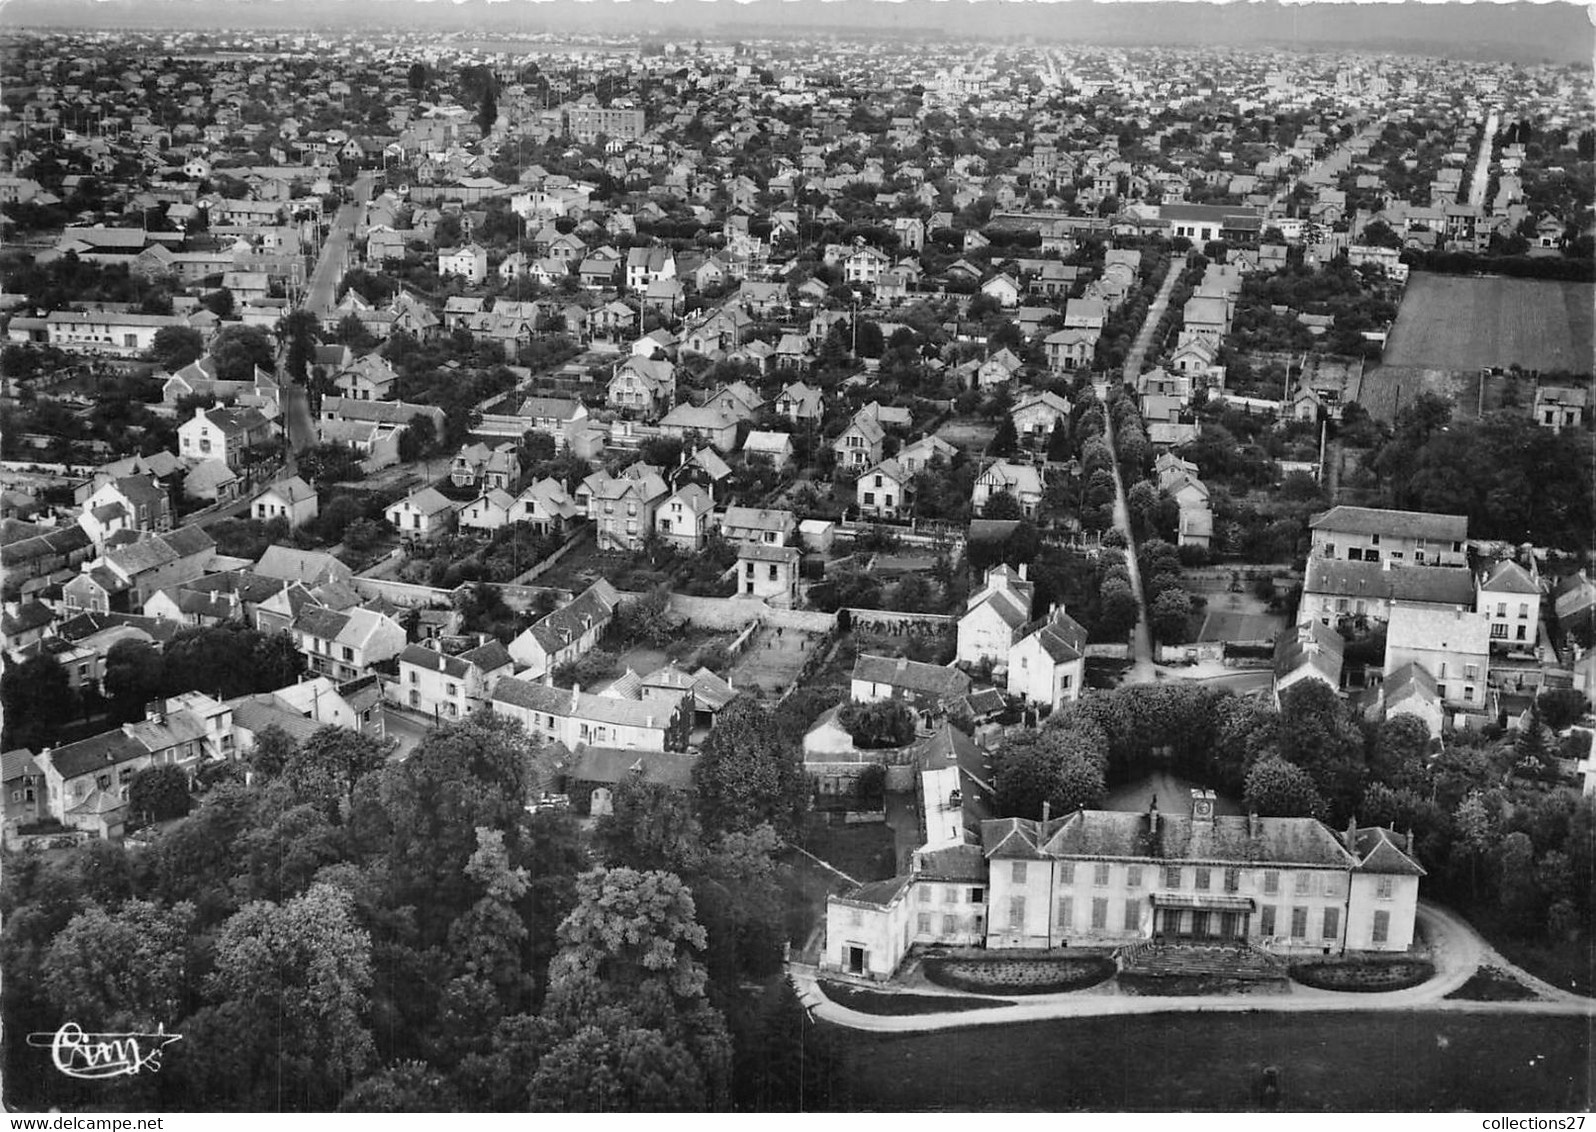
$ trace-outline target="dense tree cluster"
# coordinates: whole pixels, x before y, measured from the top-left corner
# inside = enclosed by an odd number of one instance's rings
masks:
[[[570,816],[525,808],[554,773],[552,758],[513,722],[483,714],[436,729],[402,762],[382,742],[330,727],[299,743],[274,727],[261,733],[244,766],[250,783],[220,776],[194,811],[141,852],[98,841],[65,856],[20,858],[0,882],[5,1023],[15,1032],[53,1030],[61,1017],[86,1017],[107,1028],[183,1033],[184,1047],[160,1072],[78,1086],[45,1072],[22,1043],[7,1043],[7,1076],[13,1103],[80,1103],[98,1109],[436,1111],[460,1109],[597,1111],[834,1105],[835,1060],[778,974],[785,935],[777,822],[789,826],[803,795],[791,738],[774,732],[760,710],[734,704],[699,785],[714,802],[699,814],[689,794],[639,781],[623,783],[597,834],[600,869]],[[139,778],[140,802],[163,805],[161,783]]]

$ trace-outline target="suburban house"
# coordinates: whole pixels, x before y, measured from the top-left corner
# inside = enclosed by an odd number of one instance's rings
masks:
[[[528,397],[517,410],[516,416],[525,420],[527,429],[547,433],[554,438],[556,455],[569,450],[588,419],[586,407],[579,400],[547,397]]]
[[[656,528],[661,537],[680,549],[695,551],[701,549],[709,529],[709,522],[714,510],[714,501],[708,490],[696,483],[687,483],[668,496],[659,506],[656,512]]]
[[[433,716],[435,720],[459,719],[488,704],[498,679],[513,674],[514,663],[505,647],[496,640],[491,640],[475,648],[453,656],[422,644],[407,646],[398,656],[398,681],[387,688],[391,699],[405,707]]]
[[[589,746],[642,751],[685,750],[691,724],[685,695],[673,703],[657,700],[633,700],[558,688],[550,682],[538,682],[517,677],[501,677],[493,690],[491,708],[497,714],[519,720],[532,736],[541,741],[560,743],[575,753]]]
[[[65,610],[87,612],[135,612],[141,610],[144,602],[156,591],[201,577],[215,558],[215,541],[199,526],[190,526],[163,533],[130,533],[117,535],[98,559],[83,564],[81,572],[62,587],[62,603]]]
[[[796,423],[819,422],[823,414],[822,391],[817,388],[812,388],[799,381],[784,387],[775,400],[775,411]]]
[[[972,504],[977,514],[984,514],[986,506],[994,495],[1006,493],[1014,498],[1025,516],[1035,516],[1041,501],[1043,490],[1042,476],[1037,468],[1031,465],[1013,464],[1000,459],[984,469],[976,479],[972,494]]]
[[[1508,648],[1531,650],[1538,644],[1541,598],[1541,591],[1537,579],[1513,560],[1502,560],[1479,575],[1475,608],[1486,616],[1490,625],[1490,642],[1493,650]]]
[[[257,409],[213,407],[208,409],[196,408],[193,417],[178,427],[179,456],[193,460],[220,459],[231,469],[238,470],[243,464],[243,453],[247,448],[268,443],[273,439],[273,423]]]
[[[582,510],[560,482],[549,476],[529,486],[516,498],[509,517],[511,522],[528,524],[537,532],[545,534],[562,534],[572,521],[581,517]]]
[[[100,485],[83,504],[79,524],[97,545],[103,544],[106,538],[117,530],[164,532],[172,528],[172,511],[170,495],[152,475],[144,474],[120,477]]]
[[[456,512],[458,529],[490,532],[497,531],[511,523],[517,498],[498,488],[490,488]]]
[[[333,384],[338,396],[361,401],[387,400],[393,396],[397,387],[398,375],[382,356],[374,352],[366,355],[342,369],[333,378]]]
[[[635,475],[627,474],[642,466],[635,465],[617,478],[603,471],[596,472],[583,482],[578,493],[579,500],[585,498],[587,516],[596,526],[598,547],[602,550],[617,549],[638,550],[650,531],[654,529],[656,508],[669,492],[664,479],[655,471],[644,471]]]
[[[507,443],[491,448],[481,442],[462,446],[451,462],[450,479],[455,486],[507,490],[520,478],[521,468],[516,445]]]
[[[942,715],[952,702],[969,694],[971,687],[970,677],[955,667],[934,665],[905,658],[859,654],[851,674],[851,699],[861,702],[873,702],[892,699],[902,700],[920,715],[923,725],[929,726],[933,718]]]
[[[1006,666],[1013,645],[1030,620],[1035,586],[1027,580],[1028,565],[1022,563],[1017,571],[1005,563],[988,569],[982,587],[967,598],[966,610],[958,621],[956,658],[959,663],[974,665],[989,662],[996,666]]]
[[[797,519],[793,512],[782,509],[766,509],[741,506],[730,506],[720,515],[719,526],[722,537],[734,543],[752,542],[767,545],[786,545],[797,528]]]
[[[767,460],[775,470],[782,470],[793,457],[794,451],[791,434],[781,432],[752,430],[745,438],[742,449],[746,461],[755,458]]]
[[[1277,710],[1284,692],[1302,680],[1317,679],[1339,694],[1343,664],[1344,640],[1336,630],[1315,619],[1284,630],[1276,637],[1273,664],[1273,694]]]
[[[525,679],[536,679],[580,657],[595,647],[609,625],[619,601],[618,594],[607,581],[600,579],[570,602],[546,615],[514,639],[507,649]]]
[[[292,530],[316,518],[319,512],[318,496],[313,488],[296,475],[268,486],[250,504],[250,517],[258,521],[269,522],[279,518],[284,519]]]
[[[647,420],[657,419],[668,411],[675,401],[675,367],[669,360],[651,359],[633,355],[617,365],[606,390],[606,402],[610,407]]]
[[[1312,543],[1311,556],[1352,561],[1377,561],[1388,559],[1401,564],[1456,566],[1466,565],[1465,545],[1468,523],[1467,516],[1377,509],[1339,505],[1313,517],[1309,523]]]
[[[634,291],[643,291],[658,280],[675,278],[677,271],[676,261],[670,248],[662,245],[653,245],[645,247],[635,247],[628,250],[625,267],[625,282],[628,289]]]
[[[848,470],[863,470],[880,462],[883,454],[885,431],[877,419],[861,410],[832,444],[838,467]]]
[[[306,606],[291,627],[300,651],[305,655],[310,671],[343,682],[367,675],[372,666],[395,657],[406,648],[406,631],[388,615],[357,606],[341,611],[319,606]]]
[[[1036,706],[1056,710],[1061,704],[1078,699],[1084,689],[1086,632],[1078,623],[1060,608],[1055,608],[1048,618],[1036,625],[1011,646],[1008,656],[1006,686],[1008,693]]]
[[[940,458],[947,462],[951,462],[957,453],[957,448],[947,441],[932,433],[901,447],[895,458],[901,468],[911,477],[929,468],[935,459]]]
[[[912,475],[904,470],[895,458],[888,458],[860,475],[856,483],[856,502],[862,517],[896,519],[906,515],[909,509],[908,497],[912,489]]]
[[[1071,410],[1070,402],[1049,391],[1044,391],[1024,398],[1011,410],[1010,417],[1020,441],[1035,447],[1044,447],[1059,422],[1068,422]]]
[[[790,608],[797,604],[797,585],[801,555],[797,547],[744,542],[737,546],[736,576],[738,580],[738,595],[760,599],[777,608]]]
[[[1067,328],[1054,331],[1043,340],[1043,347],[1049,368],[1055,372],[1069,372],[1091,368],[1101,331],[1094,328]]]
[[[331,583],[350,583],[354,576],[350,568],[334,556],[325,552],[304,550],[282,545],[274,545],[267,548],[251,569],[256,575],[288,582],[297,582],[311,587]]]
[[[482,283],[487,277],[487,251],[480,246],[473,243],[462,247],[439,249],[437,253],[437,271],[440,276],[457,275],[472,284]]]
[[[1451,608],[1394,602],[1388,623],[1384,673],[1387,678],[1407,663],[1416,664],[1433,678],[1441,701],[1453,712],[1478,713],[1486,709],[1490,652],[1490,622],[1484,613],[1476,613],[1463,606]]]
[[[691,447],[707,444],[722,453],[732,452],[736,447],[739,419],[721,408],[683,403],[672,408],[658,423],[660,434],[681,439]]]
[[[1543,385],[1537,387],[1532,408],[1533,418],[1537,424],[1559,434],[1562,430],[1582,427],[1589,404],[1589,388]]]
[[[411,494],[389,506],[383,514],[387,522],[403,535],[413,538],[428,539],[447,533],[454,519],[456,505],[435,489],[428,487]]]

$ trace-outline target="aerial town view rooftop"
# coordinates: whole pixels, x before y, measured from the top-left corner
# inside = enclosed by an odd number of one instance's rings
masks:
[[[984,27],[961,4],[396,4],[239,1],[227,31],[152,0],[116,5],[15,0],[0,27],[0,549],[4,591],[1,1073],[9,1112],[1587,1111],[1591,1106],[1596,932],[1596,507],[1593,490],[1596,149],[1590,19],[1574,5],[1396,6],[1356,23],[1313,6],[1009,4]]]

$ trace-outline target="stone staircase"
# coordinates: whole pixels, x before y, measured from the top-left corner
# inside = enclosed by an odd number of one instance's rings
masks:
[[[1288,976],[1287,965],[1279,958],[1248,944],[1177,943],[1146,940],[1122,949],[1118,953],[1120,972],[1153,977],[1205,977],[1230,979],[1248,982],[1272,982],[1285,980]]]

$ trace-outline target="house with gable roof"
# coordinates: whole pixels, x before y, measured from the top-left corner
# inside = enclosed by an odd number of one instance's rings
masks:
[[[595,647],[609,626],[619,602],[619,595],[607,580],[600,579],[566,605],[549,613],[513,639],[507,649],[525,679],[535,679],[579,658]]]
[[[1032,704],[1055,710],[1063,703],[1078,700],[1084,688],[1086,631],[1060,607],[1055,607],[1048,617],[1027,628],[1008,652],[1006,686],[1008,693]]]
[[[1024,443],[1037,447],[1045,447],[1053,431],[1061,421],[1068,421],[1071,410],[1069,401],[1050,391],[1043,391],[1022,398],[1009,413],[1019,439]]]
[[[372,352],[345,366],[334,375],[333,380],[336,395],[354,400],[366,401],[387,400],[394,396],[397,388],[398,375],[385,358],[376,352]]]
[[[1309,621],[1286,629],[1276,636],[1273,664],[1273,694],[1277,710],[1283,693],[1296,684],[1309,679],[1317,679],[1339,694],[1343,664],[1344,640],[1336,630],[1317,621]]]
[[[1035,516],[1040,505],[1044,487],[1040,471],[1030,464],[1015,464],[999,459],[983,470],[976,479],[972,493],[972,506],[977,514],[982,514],[993,495],[1006,492],[1015,498],[1026,516]]]
[[[909,508],[908,496],[912,493],[913,476],[904,469],[895,458],[887,458],[862,473],[856,482],[856,504],[862,517],[896,519],[906,514]]]
[[[680,549],[696,552],[702,548],[714,510],[714,502],[711,493],[697,483],[684,483],[661,503],[656,512],[656,529],[661,537]]]
[[[489,704],[498,679],[513,674],[514,663],[505,646],[491,639],[475,648],[453,655],[423,644],[409,645],[398,654],[398,680],[386,686],[389,699],[413,710],[432,715],[437,720],[460,719]]]
[[[681,751],[686,747],[692,722],[686,694],[673,703],[659,700],[635,700],[585,693],[578,689],[568,690],[518,677],[501,677],[493,691],[491,708],[495,713],[519,720],[533,736],[543,741],[563,744],[568,751],[579,752],[589,747],[641,751]]]
[[[883,455],[885,431],[878,419],[873,415],[861,410],[853,418],[849,425],[832,443],[838,467],[847,470],[862,470],[880,463]]]
[[[1541,588],[1536,578],[1516,562],[1506,559],[1479,573],[1475,608],[1486,616],[1490,627],[1490,643],[1492,652],[1510,648],[1523,650],[1534,649],[1538,643],[1541,602]]]
[[[317,517],[319,510],[318,496],[312,487],[296,475],[269,485],[250,502],[250,516],[257,521],[268,522],[280,518],[284,519],[292,530]]]
[[[359,607],[338,611],[321,606],[306,606],[292,625],[292,631],[300,652],[306,657],[309,670],[341,682],[356,679],[369,673],[374,665],[398,656],[406,646],[406,632],[395,620],[383,613]]]
[[[982,587],[967,599],[966,610],[958,621],[956,660],[962,664],[976,665],[985,662],[1007,665],[1010,651],[1022,631],[1030,622],[1035,586],[1027,580],[1028,565],[1022,563],[1017,570],[1003,563],[988,569]]]
[[[228,408],[218,407],[196,409],[193,417],[178,427],[178,454],[187,460],[221,459],[229,469],[238,470],[243,464],[243,453],[247,448],[271,442],[273,435],[272,422],[256,408]]]

